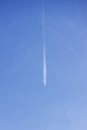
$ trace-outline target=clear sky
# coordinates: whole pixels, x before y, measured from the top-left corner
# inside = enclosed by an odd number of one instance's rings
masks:
[[[42,43],[42,15],[41,0],[24,0],[26,1],[18,0],[11,1],[7,0],[1,0],[0,3],[0,130],[87,130],[87,2],[83,0],[82,1],[72,0],[45,0],[45,28],[47,56],[47,85],[44,89],[43,82],[43,59],[42,52],[43,48]]]

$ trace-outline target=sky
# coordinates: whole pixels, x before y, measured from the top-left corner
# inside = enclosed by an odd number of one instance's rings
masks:
[[[44,88],[43,81],[43,55],[42,26],[42,9],[41,0],[28,0],[22,1],[17,0],[13,1],[7,0],[1,0],[0,3],[0,129],[3,130],[59,130],[87,130],[87,35],[87,2],[82,0],[78,1],[79,0],[45,0],[45,36],[47,59],[47,84]]]

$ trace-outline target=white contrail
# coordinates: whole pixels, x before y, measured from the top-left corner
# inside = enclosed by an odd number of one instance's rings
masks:
[[[45,36],[45,11],[44,4],[44,0],[42,0],[42,35],[43,49],[43,83],[45,87],[46,85],[47,81],[46,77],[47,79],[46,72],[46,49]]]
[[[46,85],[46,81],[47,83],[46,78],[46,47],[43,47],[43,83],[45,87]]]

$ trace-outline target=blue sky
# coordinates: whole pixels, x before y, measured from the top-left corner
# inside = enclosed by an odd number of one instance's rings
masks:
[[[60,1],[54,0],[45,0],[45,28],[47,56],[47,85],[44,89],[43,82],[43,78],[42,49],[42,15],[41,0],[17,1],[1,1],[0,2],[0,129],[3,130],[58,130],[83,130],[87,130],[87,35],[87,1],[72,1],[64,0]]]

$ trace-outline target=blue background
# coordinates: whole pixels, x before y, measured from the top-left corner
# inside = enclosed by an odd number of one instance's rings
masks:
[[[42,9],[41,0],[17,1],[19,0],[9,1],[1,0],[0,3],[0,129],[3,130],[66,130],[87,130],[87,2],[82,0],[83,1],[71,0],[72,1],[66,0],[45,0],[45,29],[47,56],[47,86],[44,88],[42,80],[43,70],[42,57],[42,42]]]

